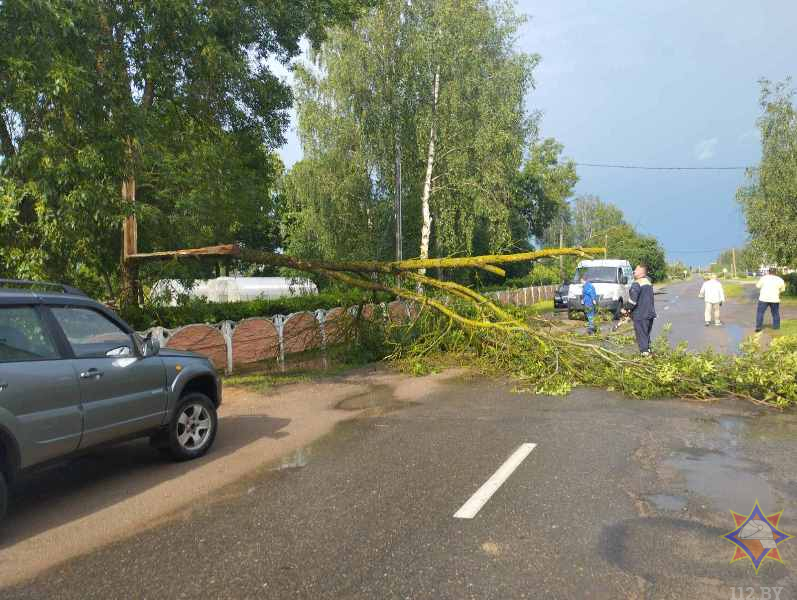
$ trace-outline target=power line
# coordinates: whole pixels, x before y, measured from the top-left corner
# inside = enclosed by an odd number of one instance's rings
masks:
[[[724,252],[731,249],[729,248],[718,249],[700,250],[671,250],[665,248],[666,251],[670,253],[719,253]]]
[[[758,167],[734,166],[702,167],[674,166],[652,166],[630,165],[617,164],[595,163],[575,163],[576,166],[583,167],[609,168],[618,169],[645,170],[670,171],[744,171],[749,169],[756,170]]]

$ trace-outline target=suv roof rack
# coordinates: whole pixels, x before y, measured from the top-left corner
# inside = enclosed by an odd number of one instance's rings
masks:
[[[0,287],[21,288],[34,288],[38,287],[45,288],[50,288],[54,291],[60,292],[66,294],[78,295],[87,297],[87,294],[81,290],[75,287],[63,284],[48,282],[28,280],[10,279],[6,279],[0,278]]]

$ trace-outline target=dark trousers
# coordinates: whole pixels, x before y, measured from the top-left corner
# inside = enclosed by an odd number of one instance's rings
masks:
[[[773,324],[773,329],[779,329],[780,325],[779,303],[765,302],[759,301],[757,306],[756,325],[756,330],[761,330],[763,326],[763,322],[765,313],[768,307],[771,311]]]
[[[596,332],[596,327],[594,322],[596,311],[595,306],[586,306],[585,309],[585,315],[588,323],[587,328],[588,333],[592,334]]]
[[[646,352],[650,350],[650,335],[652,328],[654,319],[650,318],[650,319],[633,320],[634,329],[637,342],[640,352]]]

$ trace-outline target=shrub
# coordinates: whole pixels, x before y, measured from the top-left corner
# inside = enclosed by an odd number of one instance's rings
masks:
[[[783,276],[786,284],[786,295],[791,296],[797,296],[797,273],[790,273]]]
[[[493,291],[547,285],[555,285],[561,283],[558,264],[536,264],[530,273],[522,277],[508,278],[499,283],[486,286],[481,286],[477,289],[481,291]]]
[[[216,323],[227,320],[236,321],[253,317],[268,317],[278,314],[286,315],[295,312],[328,309],[338,306],[350,306],[372,302],[388,302],[394,298],[386,294],[373,294],[358,290],[329,291],[318,294],[289,297],[277,299],[260,299],[242,302],[222,303],[210,302],[203,299],[190,299],[177,306],[169,306],[150,304],[140,307],[131,307],[122,312],[122,316],[132,326],[139,331],[155,326],[174,328],[194,323]]]

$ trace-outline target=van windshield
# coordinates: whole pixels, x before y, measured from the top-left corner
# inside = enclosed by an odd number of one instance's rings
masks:
[[[591,266],[589,267],[582,267],[577,269],[573,279],[573,283],[580,283],[582,276],[586,277],[590,282],[597,283],[618,283],[618,276],[619,270],[617,267],[597,266]]]

